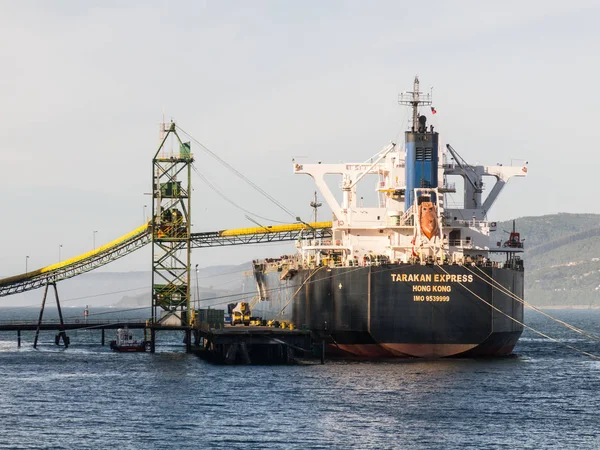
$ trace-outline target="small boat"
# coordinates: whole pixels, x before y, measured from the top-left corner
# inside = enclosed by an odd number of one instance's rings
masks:
[[[139,341],[134,339],[132,334],[130,330],[126,327],[117,329],[116,340],[112,340],[110,344],[110,348],[114,351],[123,352],[146,352],[149,342],[143,340]]]

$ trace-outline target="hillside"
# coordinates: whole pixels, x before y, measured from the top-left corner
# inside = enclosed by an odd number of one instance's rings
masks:
[[[539,306],[583,306],[600,307],[600,215],[592,214],[570,214],[561,213],[538,217],[525,217],[516,219],[516,226],[525,242],[524,258],[526,271],[525,278],[525,296],[527,301]],[[512,229],[512,221],[498,223],[498,229],[493,240],[499,240],[508,236],[502,231]]]
[[[59,282],[58,287],[61,304],[63,308],[76,308],[82,312],[84,307],[88,305],[93,308],[98,307],[114,307],[120,309],[132,308],[144,306],[150,307],[150,291],[152,280],[150,271],[110,272],[95,271]],[[244,289],[251,292],[256,285],[244,286],[243,273],[251,269],[251,262],[243,264],[235,265],[214,266],[199,268],[197,274],[193,266],[191,276],[192,300],[197,301],[199,296],[202,305],[209,305],[219,300],[214,298],[240,293]],[[39,307],[43,296],[44,289],[38,289],[2,298],[0,303],[0,307],[27,306]],[[50,308],[55,309],[53,297]]]
[[[198,269],[198,272],[192,269],[191,278],[191,300],[196,307],[207,307],[228,302],[229,297],[238,299],[237,295],[243,292],[244,286],[244,282],[243,273],[251,269],[251,263],[245,263],[237,265],[212,266]],[[144,292],[124,296],[117,302],[112,305],[116,308],[131,308],[147,306],[150,307],[151,300],[151,294],[149,289]],[[149,281],[152,276],[148,271],[146,275]],[[254,286],[254,284],[249,288],[251,292]],[[152,283],[148,282],[148,286]]]

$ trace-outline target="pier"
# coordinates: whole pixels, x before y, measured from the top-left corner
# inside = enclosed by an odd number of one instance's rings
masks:
[[[116,330],[120,328],[143,329],[145,338],[150,345],[151,352],[155,349],[156,331],[183,331],[186,352],[195,354],[203,359],[216,364],[294,364],[300,358],[320,357],[323,364],[322,347],[315,342],[310,330],[286,329],[263,326],[234,327],[227,325],[222,328],[214,328],[182,326],[152,325],[143,320],[125,320],[113,319],[109,320],[87,319],[64,321],[55,318],[40,323],[36,320],[8,320],[0,321],[0,332],[17,332],[17,346],[22,347],[22,331],[36,331],[34,348],[38,347],[39,331],[56,331],[55,345],[63,345],[66,349],[72,342],[66,331],[89,330],[99,330],[101,334],[101,346],[106,345],[105,330]]]
[[[143,329],[145,335],[154,336],[156,332],[161,330],[190,332],[190,327],[172,326],[160,325],[154,326],[150,326],[147,321],[141,320],[121,320],[117,319],[109,320],[79,319],[68,321],[62,321],[59,319],[52,319],[40,323],[36,320],[8,320],[0,321],[0,332],[17,332],[17,344],[20,348],[22,344],[21,334],[25,331],[36,331],[36,336],[32,347],[37,348],[39,335],[39,331],[54,331],[58,332],[55,342],[58,346],[61,340],[65,347],[70,346],[70,339],[66,332],[80,330],[101,330],[101,345],[106,345],[105,330],[115,330],[120,328],[139,329]]]
[[[233,327],[227,326],[221,329],[198,328],[193,331],[195,339],[190,351],[209,361],[222,364],[292,364],[296,362],[296,357],[303,357],[312,355],[313,341],[310,330],[294,330],[263,326]]]

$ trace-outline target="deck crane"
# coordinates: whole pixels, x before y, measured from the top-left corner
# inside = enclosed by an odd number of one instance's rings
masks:
[[[456,164],[444,165],[444,176],[453,175],[457,175],[462,177],[464,182],[464,208],[445,208],[445,212],[448,217],[472,220],[485,220],[487,213],[490,209],[506,184],[511,178],[516,176],[520,177],[527,176],[527,162],[524,160],[524,165],[508,166],[504,166],[499,163],[493,166],[475,165],[468,164],[451,145],[447,144],[446,147],[453,157]],[[491,188],[483,200],[482,195],[484,189],[483,176],[495,178],[495,183],[491,184]]]
[[[446,144],[447,149],[449,150],[457,164],[464,172],[466,178],[469,183],[473,186],[475,193],[483,193],[483,184],[473,168],[470,166],[450,144]]]

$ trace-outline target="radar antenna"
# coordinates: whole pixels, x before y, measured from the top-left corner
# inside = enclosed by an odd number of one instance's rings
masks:
[[[398,104],[412,107],[412,127],[413,131],[417,131],[418,117],[418,106],[430,106],[432,103],[432,93],[424,94],[419,91],[419,81],[418,76],[415,75],[413,91],[409,91],[399,94],[398,99]]]

